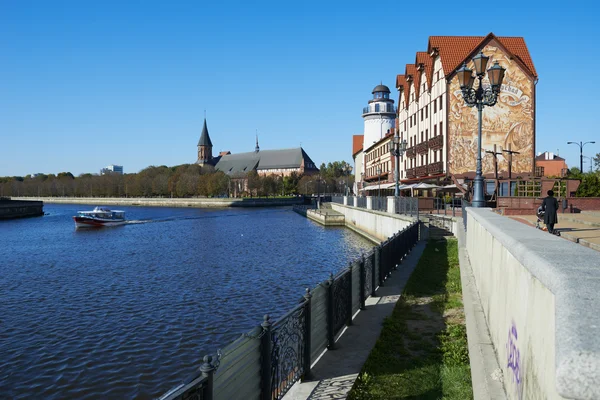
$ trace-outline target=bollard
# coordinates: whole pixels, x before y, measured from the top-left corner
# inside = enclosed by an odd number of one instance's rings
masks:
[[[271,400],[272,396],[271,367],[272,369],[271,360],[271,328],[272,324],[269,320],[269,316],[268,314],[264,316],[264,320],[261,325],[263,329],[261,341],[261,357],[262,360],[261,365],[261,400]]]
[[[206,384],[203,389],[203,399],[209,400],[213,400],[213,377],[215,369],[214,365],[212,363],[212,356],[206,354],[203,359],[204,363],[201,365],[200,369],[202,376],[207,377]]]
[[[311,347],[312,339],[311,310],[311,303],[312,295],[309,288],[306,288],[306,292],[303,298],[306,300],[305,309],[305,321],[304,344],[304,359],[303,368],[304,372],[302,377],[302,381],[312,379],[311,366]]]
[[[335,350],[334,333],[334,299],[333,288],[334,278],[331,272],[328,281],[328,290],[327,313],[327,326],[328,350]]]

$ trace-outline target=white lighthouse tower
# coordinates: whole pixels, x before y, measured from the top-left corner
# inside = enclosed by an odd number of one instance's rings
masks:
[[[365,152],[376,142],[383,138],[389,129],[393,130],[395,125],[396,111],[394,105],[394,100],[390,98],[390,91],[387,86],[380,84],[375,87],[372,92],[374,98],[370,100],[368,106],[364,108],[362,116],[364,120],[364,132],[363,151]]]

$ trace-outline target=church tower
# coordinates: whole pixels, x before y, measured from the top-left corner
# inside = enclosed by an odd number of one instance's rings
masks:
[[[392,131],[395,125],[396,111],[394,105],[394,100],[390,98],[390,91],[387,86],[380,84],[375,87],[372,92],[374,98],[368,101],[368,106],[364,108],[362,116],[364,120],[364,129],[363,152],[367,150],[376,142],[382,139],[389,129]]]
[[[199,142],[197,146],[198,148],[198,158],[197,163],[201,166],[208,164],[212,164],[213,157],[212,154],[212,149],[213,145],[210,139],[207,127],[206,119],[205,117],[203,127]]]

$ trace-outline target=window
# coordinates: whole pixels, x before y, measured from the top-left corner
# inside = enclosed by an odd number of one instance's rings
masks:
[[[428,107],[426,104],[425,109],[425,118],[428,118]]]
[[[421,109],[420,116],[420,120],[423,121],[423,111],[425,110]]]
[[[434,160],[432,161],[437,162],[437,152],[434,152],[433,155]]]
[[[424,140],[423,137],[424,139],[423,132],[424,131],[421,131],[421,142],[425,141]]]
[[[412,129],[412,115],[410,118],[410,126]]]
[[[443,121],[439,123],[440,127],[439,131],[440,135],[443,135]]]
[[[508,182],[501,182],[499,188],[499,195],[500,197],[504,197],[509,196],[508,186]]]
[[[404,131],[406,131],[407,127],[407,122],[405,119],[404,124]]]
[[[441,111],[443,107],[442,98],[443,100],[443,96],[440,96],[439,99],[439,108]]]
[[[375,112],[379,112],[380,110],[380,106],[379,104],[375,104]]]
[[[428,139],[428,129],[426,129],[425,132],[425,141],[429,140]]]
[[[439,81],[440,80],[439,71],[437,71],[436,74],[436,81]]]
[[[438,112],[437,111],[437,101],[434,101],[433,103],[434,113]]]
[[[437,125],[434,125],[434,137],[437,136]]]
[[[423,82],[422,86],[422,90],[424,93],[425,89],[425,85]]]

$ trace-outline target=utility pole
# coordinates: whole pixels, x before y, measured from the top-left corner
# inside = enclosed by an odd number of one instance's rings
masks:
[[[509,179],[512,179],[512,155],[515,154],[520,154],[520,152],[514,151],[511,150],[511,146],[509,143],[508,148],[508,150],[504,150],[502,151],[508,153],[508,171]]]

